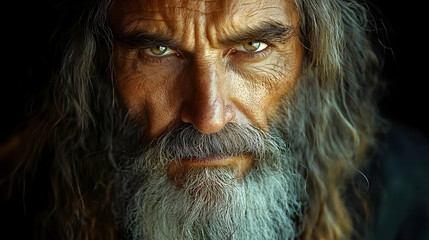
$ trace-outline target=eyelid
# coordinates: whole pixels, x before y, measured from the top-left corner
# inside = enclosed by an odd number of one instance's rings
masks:
[[[259,52],[263,51],[269,47],[271,45],[263,41],[245,41],[247,42],[239,43],[241,44],[234,48],[235,51],[238,51],[248,53],[255,53],[255,54]],[[244,48],[244,44],[249,42],[259,42],[260,44],[260,46],[258,46],[258,49],[254,51],[249,51]]]
[[[151,53],[150,52],[150,48],[154,47],[153,46],[151,47],[145,47],[138,50],[138,54],[140,59],[145,62],[147,63],[160,64],[164,64],[171,61],[175,60],[179,60],[181,63],[184,58],[180,51],[170,47],[168,47],[170,53],[161,55],[155,55]]]
[[[270,42],[266,41],[257,41],[259,42],[264,43],[264,47],[262,50],[256,51],[242,51],[238,49],[237,50],[237,46],[229,49],[226,53],[225,51],[225,56],[228,55],[234,59],[242,61],[256,61],[269,55],[272,51],[272,49],[276,49],[276,45],[274,45]],[[244,44],[242,43],[239,45],[241,46]],[[252,40],[248,41],[251,42]]]
[[[150,47],[144,48],[139,51],[143,52],[145,54],[149,55],[149,56],[157,58],[164,57],[174,54],[178,53],[177,52],[177,51],[171,48],[166,46],[167,50],[164,54],[160,55],[153,54],[153,51],[152,53],[151,48],[155,47],[156,46],[152,46]]]

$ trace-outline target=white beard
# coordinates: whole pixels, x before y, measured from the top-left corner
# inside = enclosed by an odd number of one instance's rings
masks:
[[[278,151],[279,153],[269,154],[271,159],[261,159],[257,160],[253,169],[241,180],[237,179],[234,170],[227,168],[196,168],[186,173],[184,184],[179,188],[172,184],[165,171],[156,171],[156,167],[145,171],[141,184],[128,182],[129,188],[123,191],[128,192],[129,200],[125,217],[126,229],[132,239],[168,240],[235,239],[251,240],[272,239],[295,239],[299,234],[299,225],[303,212],[303,196],[305,196],[305,182],[299,172],[297,161],[292,158],[290,152]],[[140,163],[145,160],[140,159]]]
[[[135,196],[136,205],[134,209],[130,209],[129,222],[134,239],[173,240],[218,239],[294,239],[297,235],[297,230],[293,219],[302,215],[300,198],[302,190],[296,189],[300,179],[298,175],[288,177],[280,173],[265,174],[258,176],[260,172],[253,172],[248,175],[243,182],[239,182],[234,178],[235,174],[227,169],[218,169],[202,169],[198,172],[192,173],[184,187],[179,189],[173,186],[166,176],[154,176],[149,179]]]

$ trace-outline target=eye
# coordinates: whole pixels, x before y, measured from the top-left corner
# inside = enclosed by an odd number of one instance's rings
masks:
[[[248,41],[250,42],[246,42],[241,45],[237,47],[236,48],[237,51],[250,52],[259,52],[267,48],[268,46],[269,45],[261,41]]]
[[[154,46],[149,48],[143,49],[143,52],[151,56],[158,57],[160,57],[172,54],[176,52],[175,50],[168,48],[170,47],[162,46]]]

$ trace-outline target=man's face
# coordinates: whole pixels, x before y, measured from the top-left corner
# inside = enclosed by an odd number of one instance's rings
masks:
[[[114,78],[122,103],[144,134],[142,156],[130,161],[131,173],[123,176],[126,186],[123,195],[128,199],[127,218],[135,237],[144,236],[149,239],[203,239],[222,239],[233,234],[240,239],[265,239],[275,231],[286,240],[296,236],[294,218],[300,215],[303,182],[298,171],[297,162],[288,150],[283,130],[274,125],[274,117],[279,117],[278,108],[284,107],[299,77],[304,50],[298,39],[297,16],[292,4],[282,0],[211,0],[117,0],[112,7],[110,15],[111,26],[114,34]]]
[[[112,28],[115,36],[114,57],[115,81],[122,100],[130,114],[145,131],[146,140],[151,140],[161,135],[168,129],[182,123],[191,124],[201,132],[209,134],[217,132],[230,122],[242,125],[253,125],[267,132],[270,119],[276,114],[276,110],[281,101],[291,90],[297,81],[302,60],[302,46],[298,40],[297,17],[292,5],[283,0],[220,0],[212,1],[158,0],[124,0],[114,3],[110,16]],[[179,164],[173,163],[168,167],[169,177],[180,174],[183,166],[207,167],[230,166],[237,169],[240,177],[245,175],[252,166],[252,158],[248,156],[216,156],[206,159],[181,159]]]

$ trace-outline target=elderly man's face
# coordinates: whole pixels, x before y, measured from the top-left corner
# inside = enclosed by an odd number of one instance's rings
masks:
[[[298,39],[297,16],[293,6],[284,0],[158,0],[121,0],[113,5],[110,18],[115,38],[114,74],[116,83],[122,100],[131,115],[145,131],[148,140],[158,137],[169,128],[184,123],[192,124],[201,132],[209,134],[217,132],[230,122],[240,125],[252,125],[267,131],[269,121],[275,114],[282,99],[290,93],[298,78],[303,56],[303,48]],[[182,159],[181,164],[173,163],[168,167],[170,177],[179,174],[183,166],[204,167],[230,166],[237,169],[241,177],[252,167],[252,159],[248,156],[217,156],[206,159]]]

